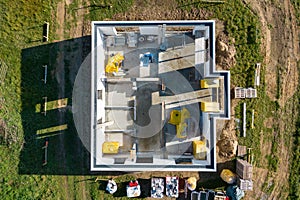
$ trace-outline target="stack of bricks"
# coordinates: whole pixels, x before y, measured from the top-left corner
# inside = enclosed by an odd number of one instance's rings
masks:
[[[253,184],[252,179],[253,173],[253,169],[252,165],[248,163],[248,162],[244,160],[238,159],[236,165],[236,172],[239,177],[238,178],[238,185],[240,188],[240,189],[245,191],[249,190],[253,190]]]

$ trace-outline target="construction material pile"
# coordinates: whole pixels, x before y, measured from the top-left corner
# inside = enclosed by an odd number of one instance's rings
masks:
[[[231,39],[231,43],[229,40],[230,40],[228,36],[227,37],[224,33],[221,33],[217,36],[216,41],[216,52],[217,50],[216,57],[216,64],[220,66],[222,69],[226,69],[227,70],[234,66],[236,64],[235,53],[236,55],[236,50],[234,44],[233,46],[234,40],[235,39]]]
[[[236,154],[238,142],[237,143],[237,138],[235,129],[235,125],[234,120],[230,120],[226,125],[224,129],[223,129],[219,139],[217,143],[217,151],[220,158],[224,159],[228,159],[233,158]]]

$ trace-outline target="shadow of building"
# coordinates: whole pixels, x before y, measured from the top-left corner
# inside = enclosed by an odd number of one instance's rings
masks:
[[[77,73],[83,61],[91,51],[91,40],[90,36],[83,37],[39,46],[23,49],[21,55],[21,91],[22,109],[21,113],[24,139],[23,147],[20,153],[19,174],[42,174],[65,175],[81,175],[90,174],[89,167],[89,162],[90,154],[81,141],[74,124],[72,110],[72,92]],[[41,148],[45,145],[45,138],[49,139],[47,157],[47,164],[43,165],[45,158],[45,149]],[[44,66],[48,65],[46,70]],[[48,71],[46,76],[45,71]],[[47,106],[44,102],[47,101]]]

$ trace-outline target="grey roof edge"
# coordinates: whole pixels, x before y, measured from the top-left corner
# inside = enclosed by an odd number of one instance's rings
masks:
[[[215,20],[197,20],[187,21],[183,20],[179,21],[174,21],[164,20],[162,21],[100,21],[92,21],[92,49],[96,48],[95,47],[95,43],[96,37],[93,37],[95,33],[95,29],[97,25],[106,26],[118,25],[121,26],[130,26],[137,25],[135,26],[144,25],[157,25],[161,24],[174,25],[174,26],[179,25],[184,26],[197,25],[201,24],[202,25],[207,23],[213,30],[210,34],[212,37],[214,42],[212,42],[213,56],[212,55],[213,60],[212,65],[210,68],[208,77],[223,76],[226,81],[228,89],[225,90],[227,95],[224,99],[227,110],[225,110],[223,114],[214,114],[210,113],[212,120],[214,132],[213,136],[214,138],[214,142],[213,146],[215,147],[216,143],[216,136],[215,129],[217,119],[230,119],[230,71],[217,71],[215,68]],[[103,165],[96,165],[95,157],[95,153],[94,128],[94,122],[92,122],[91,127],[92,136],[91,139],[91,156],[92,162],[90,167],[91,171],[126,171],[135,172],[140,171],[136,168],[129,168],[122,170],[119,168]],[[216,154],[215,150],[214,152],[211,168],[198,168],[198,170],[195,168],[186,168],[188,167],[180,168],[180,166],[175,169],[174,167],[166,168],[159,168],[159,171],[191,171],[212,172],[216,172],[217,169]],[[91,86],[91,106],[95,104],[95,88]],[[94,67],[95,63],[95,59],[92,55],[92,67],[91,73],[93,74],[95,69]],[[143,171],[156,171],[151,167],[149,168],[143,168]],[[91,120],[95,119],[95,113],[91,111]],[[92,74],[91,81],[93,85],[95,82],[95,78]]]
[[[210,23],[215,24],[215,20],[175,20],[160,20],[154,21],[156,20],[152,21],[92,21],[91,24],[93,28],[96,25],[106,25],[113,26],[111,25],[131,26],[135,24],[138,25],[149,25],[166,24],[181,25],[185,26],[201,24]]]

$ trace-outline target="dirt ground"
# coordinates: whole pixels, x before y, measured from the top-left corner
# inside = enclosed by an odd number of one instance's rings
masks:
[[[264,63],[266,67],[266,91],[268,96],[273,100],[278,100],[280,107],[286,107],[285,111],[279,111],[278,115],[280,119],[268,119],[265,123],[268,127],[272,127],[277,123],[279,128],[279,145],[278,156],[280,160],[277,172],[274,173],[262,168],[255,168],[254,175],[254,182],[255,184],[253,192],[248,192],[245,199],[278,199],[282,196],[284,200],[287,196],[287,188],[283,186],[288,185],[288,171],[289,151],[288,145],[285,145],[284,133],[287,128],[293,129],[293,126],[287,127],[287,119],[282,116],[293,116],[294,106],[294,102],[287,104],[287,102],[293,95],[297,89],[298,81],[298,75],[296,63],[299,58],[299,46],[296,22],[293,7],[289,1],[275,1],[274,3],[257,0],[245,0],[244,4],[250,8],[255,15],[258,15],[262,25],[262,31],[263,35],[261,52],[265,55]],[[153,1],[138,12],[134,12],[140,4],[138,0],[129,12],[116,15],[114,19],[119,20],[139,20],[172,19],[208,19],[211,14],[200,10],[194,10],[189,13],[176,9],[177,5],[175,1]],[[265,141],[261,143],[261,149],[262,157],[270,154],[272,142]],[[262,186],[266,183],[270,185],[275,184],[273,191],[269,194],[262,193]],[[223,28],[222,23],[217,22],[217,33],[222,32]],[[277,87],[278,80],[277,76],[279,72],[276,70],[280,70],[280,79],[279,81],[280,87]],[[280,98],[276,99],[277,95],[277,88],[279,88]],[[191,174],[184,174],[183,176],[198,175],[191,172]],[[222,159],[217,159],[221,162],[226,161]],[[235,63],[232,59],[229,63]]]
[[[278,69],[280,69],[280,85],[280,96],[278,100],[281,107],[286,104],[290,97],[295,93],[298,83],[298,76],[296,62],[299,58],[299,43],[295,15],[290,1],[283,0],[273,1],[276,3],[270,3],[266,1],[256,0],[244,0],[245,5],[248,5],[253,12],[259,16],[262,26],[263,39],[262,52],[265,56],[266,74],[266,88],[268,96],[273,100],[276,100],[277,96]],[[248,192],[245,199],[278,199],[281,197],[286,198],[287,193],[283,191],[283,186],[288,184],[288,168],[289,150],[285,143],[283,135],[285,128],[291,128],[286,125],[287,119],[282,119],[268,119],[265,123],[269,127],[273,127],[273,124],[279,124],[279,128],[282,135],[280,138],[278,156],[281,158],[278,171],[272,174],[265,169],[259,168],[255,168],[254,176],[255,186],[253,192]],[[180,11],[177,7],[176,0],[161,1],[157,0],[150,1],[146,4],[141,0],[136,0],[131,9],[124,14],[116,14],[113,18],[107,20],[166,20],[197,19],[210,19],[211,13],[195,9],[190,12],[184,11]],[[73,16],[69,15],[66,11],[67,6],[74,2],[71,0],[66,0],[59,3],[56,11],[53,11],[54,20],[59,24],[56,33],[57,42],[66,39],[66,34],[67,31],[68,37],[75,38],[90,35],[90,23],[84,20],[84,16],[89,10],[79,9],[76,14],[76,19],[77,23],[71,25],[70,29],[66,31],[64,25],[68,22],[72,22]],[[262,185],[267,182],[273,182],[276,184],[272,193],[268,196],[261,191]],[[262,156],[270,154],[271,142],[266,142],[261,145]],[[150,173],[136,174],[137,178],[147,178],[155,175],[164,176],[161,172],[148,172]],[[201,174],[194,172],[181,172],[179,176],[186,177],[194,176],[201,179]],[[281,111],[282,116],[293,113],[294,104],[287,104],[289,107],[288,111]],[[57,69],[55,74],[59,82],[64,81],[61,74],[63,69]],[[82,192],[81,198],[86,200],[87,193],[83,182],[80,188]],[[61,50],[61,57],[57,60],[63,67],[64,63],[64,50],[62,45]],[[65,180],[66,196],[73,197],[68,190],[68,178],[66,175]],[[64,96],[64,87],[61,87],[59,96]],[[216,31],[223,30],[223,26],[221,22]],[[79,7],[83,5],[83,0],[79,0]],[[63,114],[60,114],[59,118],[63,120]],[[62,158],[65,152],[61,152]],[[63,162],[61,167],[65,167]],[[172,175],[170,173],[165,174]]]
[[[265,55],[265,59],[266,71],[265,75],[267,95],[273,100],[278,100],[280,107],[286,109],[281,109],[278,114],[278,119],[273,118],[269,118],[263,123],[268,127],[273,127],[278,124],[279,129],[277,133],[272,134],[278,134],[279,142],[277,155],[280,159],[277,172],[269,172],[265,169],[255,168],[254,179],[255,183],[254,192],[247,192],[246,199],[266,199],[286,199],[288,194],[287,188],[289,171],[288,166],[290,151],[289,143],[285,144],[286,131],[293,131],[294,117],[298,113],[294,113],[295,107],[295,102],[289,101],[297,89],[298,81],[297,60],[299,60],[299,47],[298,28],[296,24],[296,20],[293,6],[291,5],[290,1],[275,1],[274,3],[257,0],[245,0],[244,2],[248,5],[255,14],[259,16],[262,26],[263,39],[262,40],[262,51]],[[269,154],[271,150],[272,143],[265,141],[261,143],[261,149],[262,157]],[[269,185],[274,184],[274,190],[268,195],[261,191],[262,186],[266,183]],[[277,92],[279,82],[280,94],[279,99]],[[280,71],[280,79],[278,82],[278,68]]]
[[[56,17],[57,27],[55,35],[56,39],[56,42],[62,41],[68,38],[76,38],[91,34],[85,29],[90,30],[90,28],[85,28],[84,23],[84,15],[87,14],[87,10],[83,9],[78,9],[76,13],[76,19],[77,23],[71,23],[70,29],[66,30],[66,24],[72,22],[73,16],[67,12],[68,6],[73,3],[73,0],[66,0],[58,3],[56,12],[55,17]],[[77,40],[79,41],[73,43],[74,47],[67,47],[69,48],[73,48],[78,45],[79,47],[76,53],[79,57],[76,59],[71,59],[66,51],[65,46],[60,42],[57,60],[56,60],[58,68],[51,74],[55,74],[56,79],[59,84],[59,91],[58,98],[64,98],[65,94],[65,82],[69,80],[65,80],[65,60],[72,60],[70,64],[69,72],[70,76],[70,82],[75,82],[76,69],[81,65],[82,61],[82,40]],[[64,148],[62,145],[66,142],[63,140],[66,140],[64,134],[59,135],[60,143],[61,147],[58,155],[62,158],[61,166],[63,169],[68,167],[65,162],[66,158],[66,153]],[[75,199],[74,194],[72,194],[73,189],[69,187],[68,181],[69,177],[64,175],[63,180],[64,192],[65,192],[64,196],[68,199]],[[88,193],[86,187],[85,182],[80,182],[79,191],[79,197],[84,200],[87,199]],[[77,145],[78,157],[80,160],[84,160],[83,151],[81,145]],[[59,112],[58,117],[60,123],[63,124],[65,121],[65,112]],[[78,8],[82,8],[83,0],[78,0]],[[80,178],[84,179],[84,175]],[[81,163],[85,163],[84,161]]]
[[[294,94],[298,84],[298,74],[296,64],[297,60],[299,60],[299,43],[296,20],[293,7],[289,1],[275,1],[276,3],[267,2],[256,0],[244,0],[250,6],[254,13],[258,15],[261,21],[263,37],[262,44],[262,51],[265,55],[266,73],[266,77],[265,77],[267,88],[267,94],[272,100],[276,100],[277,88],[277,69],[280,68],[281,78],[280,83],[281,87],[279,103],[282,107],[288,99]]]

